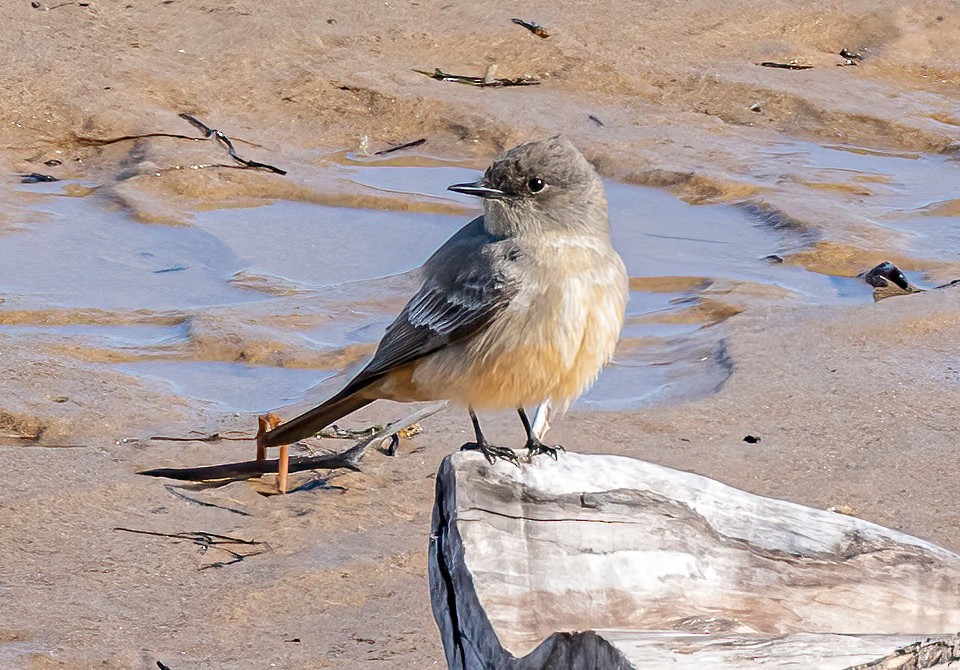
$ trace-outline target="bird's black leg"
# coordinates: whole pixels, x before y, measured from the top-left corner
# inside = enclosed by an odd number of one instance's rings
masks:
[[[543,453],[547,454],[557,461],[558,452],[565,451],[561,445],[549,446],[542,443],[533,433],[532,426],[523,408],[518,408],[518,413],[523,424],[526,433],[527,439],[525,446],[528,450],[528,454],[531,458],[536,455]]]
[[[512,449],[490,445],[486,440],[482,433],[478,419],[472,408],[468,409],[472,421],[475,432],[475,442],[468,442],[461,447],[461,450],[479,450],[487,459],[493,465],[497,458],[511,462],[519,467],[519,459],[516,453]]]

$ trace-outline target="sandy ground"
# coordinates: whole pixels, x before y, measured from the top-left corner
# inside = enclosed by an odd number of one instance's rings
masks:
[[[0,77],[0,163],[6,173],[38,171],[106,184],[111,199],[146,223],[181,224],[191,211],[265,196],[383,207],[326,190],[322,176],[298,177],[339,151],[427,137],[426,154],[480,167],[497,151],[537,133],[563,131],[582,147],[607,178],[664,187],[694,203],[733,202],[762,194],[778,222],[800,221],[819,241],[785,260],[815,271],[847,277],[887,256],[935,280],[958,277],[955,247],[920,254],[895,232],[873,225],[870,191],[817,182],[816,191],[844,200],[810,197],[811,185],[766,174],[769,164],[750,152],[779,138],[953,157],[960,145],[960,14],[952,2],[739,2],[537,3],[522,10],[553,33],[544,41],[508,21],[519,10],[510,2],[274,3],[128,2],[5,7],[0,43],[8,57]],[[142,468],[246,459],[250,444],[121,440],[167,425],[169,431],[249,427],[249,417],[225,416],[149,385],[129,386],[123,375],[90,373],[89,356],[3,338],[0,425],[6,433],[45,432],[38,443],[6,440],[0,451],[5,478],[0,497],[0,666],[14,668],[173,668],[441,668],[442,656],[426,590],[426,548],[435,471],[442,457],[467,438],[466,418],[452,410],[425,421],[423,434],[402,444],[397,458],[371,453],[363,473],[338,474],[319,489],[266,498],[247,482],[193,492],[135,475]],[[555,424],[550,436],[571,449],[628,455],[703,474],[751,491],[819,507],[846,505],[860,516],[960,550],[955,413],[960,393],[960,289],[947,289],[850,308],[750,298],[726,323],[722,362],[733,371],[719,390],[708,397],[626,412],[574,412]],[[250,142],[240,153],[291,169],[289,179],[249,172],[182,171],[148,182],[157,169],[209,158],[209,147],[166,141],[101,143],[129,134],[191,131],[176,115],[183,110]],[[168,533],[202,531],[261,541],[237,551],[258,554],[230,566],[207,567],[232,555],[186,541],[120,531],[117,527]],[[493,63],[499,76],[535,75],[541,87],[483,90],[430,80],[412,68],[480,75]],[[4,294],[2,324],[131,319],[130,313],[18,312],[18,296]],[[34,222],[29,197],[6,190],[0,230],[9,235]],[[381,403],[358,413],[356,425],[393,419],[405,410]],[[517,438],[514,418],[494,417],[490,433],[508,444]],[[765,68],[754,63],[797,59],[816,67],[805,72]],[[80,402],[50,402],[49,380],[55,378]],[[867,56],[858,67],[838,67],[843,46]]]

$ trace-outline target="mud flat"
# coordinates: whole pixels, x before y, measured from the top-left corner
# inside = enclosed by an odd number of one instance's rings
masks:
[[[514,4],[392,3],[352,7],[333,2],[223,5],[179,0],[168,3],[22,3],[6,8],[0,43],[12,57],[0,77],[0,166],[9,177],[0,186],[0,463],[5,474],[0,499],[0,666],[29,668],[232,667],[442,667],[443,655],[428,601],[426,552],[435,473],[442,458],[467,438],[468,422],[454,409],[430,418],[395,458],[371,452],[363,473],[298,476],[291,496],[265,497],[255,482],[198,490],[135,476],[138,469],[246,460],[256,413],[289,405],[285,416],[336,387],[338,371],[362,361],[410,290],[410,271],[469,216],[475,203],[451,197],[444,187],[470,175],[499,150],[536,134],[564,132],[582,147],[608,181],[613,229],[632,276],[629,318],[616,364],[549,435],[572,450],[630,456],[708,476],[757,494],[843,511],[960,551],[955,420],[960,376],[960,290],[944,289],[874,303],[858,273],[885,259],[897,263],[914,283],[927,288],[958,278],[960,21],[953,3],[683,3],[557,3],[530,10],[551,35],[544,40],[512,22]],[[199,136],[183,111],[226,133],[242,157],[281,167],[287,174],[241,169],[218,143],[154,135]],[[497,77],[538,79],[536,86],[480,88],[428,78],[413,69],[481,76],[495,63]],[[383,402],[367,408],[346,425],[358,429],[398,418],[409,410]],[[490,417],[491,435],[506,444],[518,442],[512,417]],[[20,184],[17,174],[37,172],[61,181]],[[427,142],[392,154],[375,152],[421,137]],[[206,532],[260,544],[211,544]],[[757,64],[795,61],[813,68],[791,71]],[[351,443],[324,438],[316,448],[341,449]],[[847,66],[841,48],[864,56]]]

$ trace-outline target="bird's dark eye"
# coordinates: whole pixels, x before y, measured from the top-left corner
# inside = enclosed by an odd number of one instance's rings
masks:
[[[545,185],[542,179],[538,178],[533,178],[528,181],[528,186],[529,190],[533,193],[537,193],[543,189]]]

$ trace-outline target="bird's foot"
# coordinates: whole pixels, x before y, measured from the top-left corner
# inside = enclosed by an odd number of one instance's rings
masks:
[[[564,446],[559,445],[549,446],[542,443],[540,440],[534,438],[528,440],[525,446],[528,451],[528,458],[532,459],[535,456],[539,454],[547,454],[556,461],[558,457],[559,452],[565,452]]]
[[[470,442],[465,444],[461,447],[461,451],[474,450],[479,450],[492,465],[499,459],[510,462],[520,468],[520,461],[515,451],[509,448],[491,445],[485,442],[478,443],[476,442]]]

